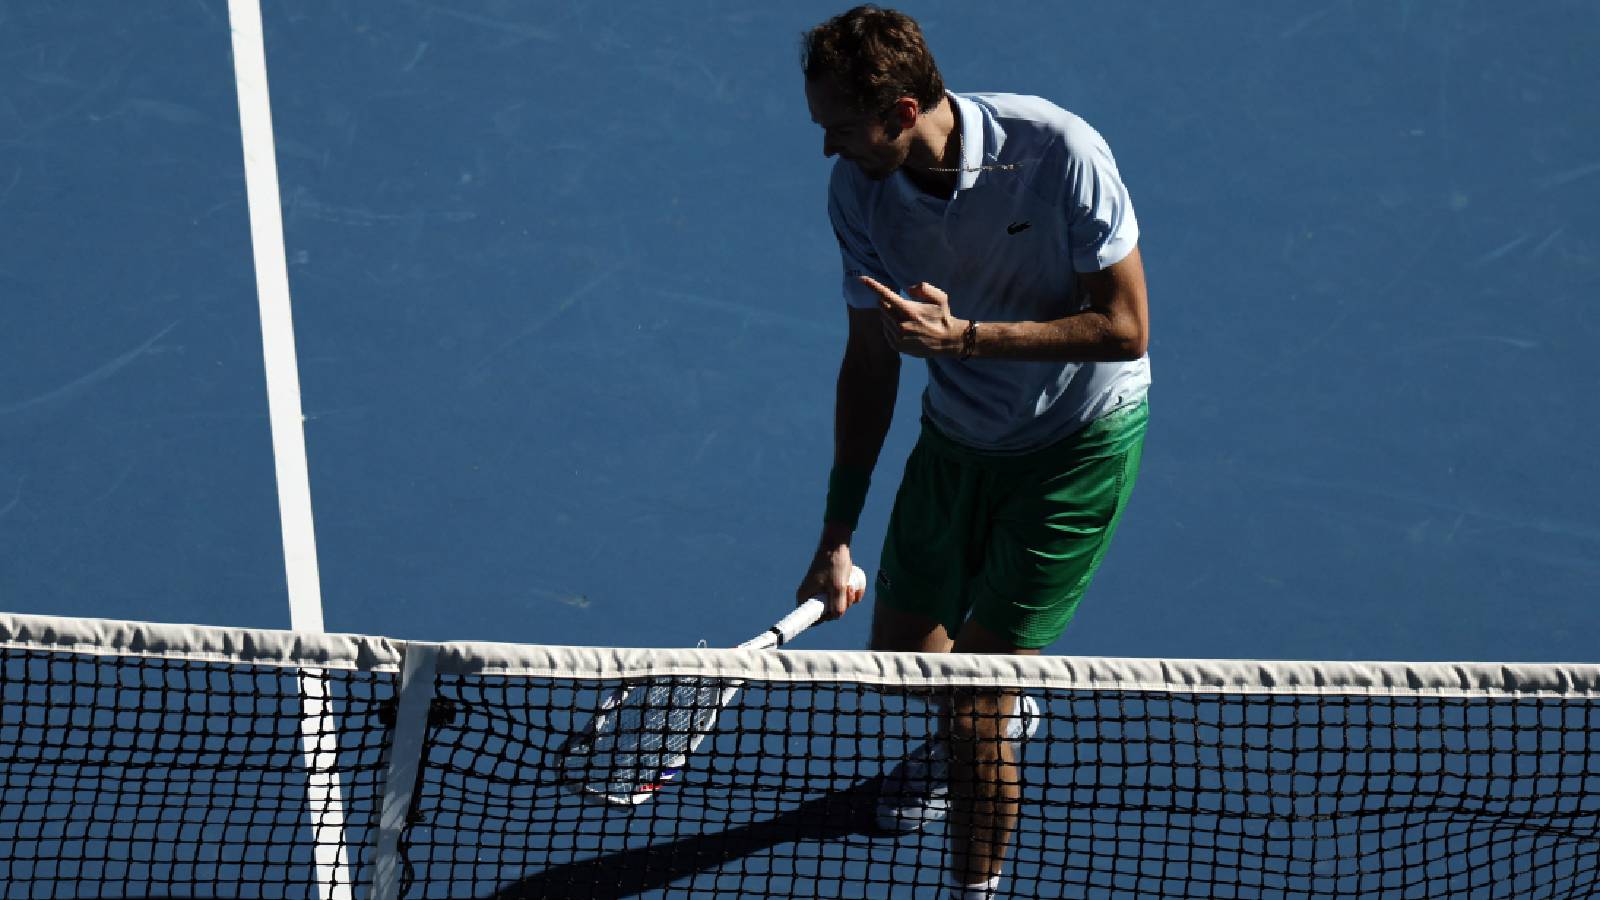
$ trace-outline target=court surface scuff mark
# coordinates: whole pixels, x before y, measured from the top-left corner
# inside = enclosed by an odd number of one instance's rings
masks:
[[[68,398],[104,381],[149,351],[151,347],[173,330],[181,320],[171,323],[135,348],[114,358],[96,369],[66,384],[33,397],[16,403],[0,407],[0,415],[12,415],[28,409]]]

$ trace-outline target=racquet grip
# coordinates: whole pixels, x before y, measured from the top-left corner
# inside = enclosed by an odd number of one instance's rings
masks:
[[[786,643],[818,621],[825,610],[825,599],[819,595],[807,600],[773,626],[771,632],[776,638],[777,646]],[[861,590],[865,589],[866,583],[865,573],[858,567],[852,567],[850,586],[855,589]]]

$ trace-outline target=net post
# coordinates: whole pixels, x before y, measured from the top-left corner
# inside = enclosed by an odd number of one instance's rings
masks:
[[[408,641],[405,646],[392,735],[387,751],[383,795],[375,837],[374,870],[372,900],[395,900],[399,895],[402,868],[399,852],[399,839],[406,825],[413,801],[422,754],[426,740],[428,717],[434,695],[438,653],[438,645]]]

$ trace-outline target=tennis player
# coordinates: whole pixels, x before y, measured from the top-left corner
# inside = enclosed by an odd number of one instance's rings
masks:
[[[1037,96],[948,93],[916,21],[896,11],[861,5],[813,28],[803,38],[804,91],[827,157],[837,157],[828,189],[828,211],[842,257],[849,330],[837,384],[835,446],[820,544],[796,595],[827,594],[833,618],[863,597],[849,587],[850,543],[894,409],[902,355],[923,358],[928,370],[920,436],[900,482],[876,577],[871,645],[875,650],[1036,654],[1062,635],[1106,552],[1139,470],[1148,412],[1147,298],[1133,205],[1106,141],[1082,119]],[[938,738],[886,775],[878,813],[882,826],[908,831],[949,814],[951,897],[988,898],[997,890],[1016,823],[1020,793],[1014,742],[1038,725],[1034,701],[996,690],[959,698],[943,709]]]

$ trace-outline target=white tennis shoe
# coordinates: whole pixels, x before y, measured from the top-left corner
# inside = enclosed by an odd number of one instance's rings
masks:
[[[878,826],[885,831],[905,833],[918,831],[930,824],[942,820],[948,813],[949,752],[944,740],[931,740],[920,746],[882,778],[876,813]],[[1041,716],[1038,704],[1031,696],[1023,695],[1008,723],[1006,739],[1014,741],[1033,736],[1037,731]]]

